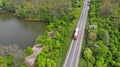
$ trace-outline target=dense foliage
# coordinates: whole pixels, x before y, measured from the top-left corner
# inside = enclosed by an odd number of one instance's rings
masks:
[[[63,64],[67,53],[67,51],[70,45],[70,40],[71,42],[73,32],[77,23],[77,21],[74,21],[77,19],[78,20],[80,14],[80,10],[82,7],[80,6],[84,5],[81,3],[84,1],[79,1],[81,2],[77,2],[73,5],[75,6],[68,5],[70,4],[67,5],[72,7],[67,7],[67,9],[72,9],[69,13],[67,10],[67,13],[63,11],[64,14],[58,17],[55,17],[54,21],[49,24],[51,25],[48,25],[47,30],[45,36],[41,36],[43,37],[39,36],[36,40],[36,44],[40,44],[40,46],[43,45],[41,46],[45,45],[44,50],[37,56],[36,63],[35,62],[36,67],[62,67]],[[58,3],[57,1],[56,4]],[[62,5],[61,3],[60,5]],[[61,11],[60,9],[59,11]]]
[[[32,54],[33,54],[34,51],[33,50],[31,47],[27,47],[24,52],[25,52],[25,55],[28,56]]]
[[[83,54],[81,59],[80,66],[83,67],[120,67],[120,47],[119,49],[120,43],[119,44],[120,40],[120,36],[119,38],[120,32],[120,0],[91,0],[91,2],[89,14],[88,18],[87,27],[91,26],[89,25],[94,25],[98,26],[98,28],[90,29],[91,28],[87,29],[86,30],[85,38],[86,40],[84,41],[82,54]]]
[[[25,67],[24,62],[23,51],[21,50],[20,49],[18,45],[12,45],[6,46],[0,45],[0,67],[20,67],[21,66],[22,67],[23,64]]]
[[[18,0],[20,1],[12,0],[0,0],[0,11],[13,13],[15,15],[19,17],[24,18],[28,20],[40,20],[48,22],[52,22],[54,20],[59,19],[66,15],[72,11],[72,4],[75,8],[76,5],[74,4],[78,1],[79,3],[79,0],[73,0],[71,3],[71,0],[66,0],[68,1],[62,0],[49,0],[51,1],[47,0]]]
[[[44,49],[37,57],[35,65],[37,67],[62,67],[62,65],[66,56],[68,48],[69,48],[70,42],[71,41],[73,32],[78,21],[77,21],[79,17],[82,6],[83,1],[81,0],[0,0],[0,13],[5,12],[14,13],[12,14],[18,16],[16,17],[25,18],[27,20],[35,20],[40,21],[38,20],[49,22],[49,24],[45,35],[41,37],[42,36],[38,36],[35,43],[39,45],[40,47],[43,46],[44,46]],[[32,49],[28,47],[25,51],[25,54],[28,55],[32,54],[33,53]],[[5,61],[1,62],[1,63],[5,63],[4,65],[6,65],[6,62],[5,60],[9,59],[7,58],[1,57],[1,59]],[[10,61],[8,62],[12,62],[11,58],[15,58],[10,56]],[[10,67],[12,63],[9,63],[11,64],[6,66]],[[21,65],[21,67],[25,67],[27,66]],[[16,66],[14,67],[18,67],[20,66]]]
[[[45,46],[43,52],[38,55],[35,63],[36,67],[61,67],[65,58],[65,54],[66,55],[72,35],[74,29],[76,24],[76,22],[74,22],[75,19],[79,17],[79,12],[80,12],[79,8],[81,8],[81,1],[83,0],[0,0],[0,13],[4,12],[8,12],[12,13],[17,16],[29,20],[40,20],[45,21],[50,23],[46,32],[45,36],[41,37],[38,37],[36,40],[36,44],[40,44],[40,46]],[[88,28],[87,30],[86,30],[84,47],[82,53],[82,61],[81,67],[120,67],[120,47],[119,49],[120,44],[119,43],[120,39],[119,34],[120,36],[120,0],[91,0],[91,2],[88,20],[87,24]],[[6,46],[5,48],[1,48],[0,59],[0,67],[20,67],[18,66],[24,67],[23,63],[23,59],[21,55],[23,53],[16,52],[14,51],[18,51],[15,47],[14,50],[8,49],[5,50]],[[89,25],[95,25],[99,27],[94,29],[89,29]],[[33,52],[30,47],[29,49],[26,49],[26,53],[30,54]],[[82,63],[83,62],[84,60],[84,63]]]

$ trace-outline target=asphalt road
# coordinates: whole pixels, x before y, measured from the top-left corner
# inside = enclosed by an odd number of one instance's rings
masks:
[[[65,62],[63,67],[78,67],[80,55],[82,44],[83,37],[85,26],[88,13],[89,7],[89,3],[87,2],[91,0],[84,0],[84,4],[80,18],[78,24],[76,28],[79,28],[79,32],[78,37],[75,41],[74,38],[71,43],[71,45],[68,52]]]

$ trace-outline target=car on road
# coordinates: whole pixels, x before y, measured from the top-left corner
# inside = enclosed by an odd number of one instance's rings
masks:
[[[90,6],[90,1],[88,1],[87,5]]]
[[[76,28],[75,32],[73,37],[75,41],[78,37],[79,29],[79,28]]]

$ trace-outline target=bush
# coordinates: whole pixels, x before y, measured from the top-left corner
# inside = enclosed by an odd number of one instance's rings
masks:
[[[95,33],[91,32],[90,32],[88,36],[90,40],[96,40],[97,37]]]
[[[0,67],[7,67],[7,61],[4,57],[0,56]]]
[[[44,41],[43,36],[40,35],[36,38],[35,43],[35,44],[39,44],[44,43]]]
[[[32,54],[34,52],[32,48],[31,47],[27,47],[25,50],[25,55],[28,56]]]

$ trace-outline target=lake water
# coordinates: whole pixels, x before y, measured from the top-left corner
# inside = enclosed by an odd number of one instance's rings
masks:
[[[37,36],[39,35],[43,35],[45,32],[46,28],[48,24],[44,22],[33,22],[27,21],[20,19],[17,18],[9,14],[0,14],[0,45],[5,45],[5,46],[14,44],[19,45],[20,49],[23,49],[27,47],[28,46],[33,46],[34,44],[34,42]]]

